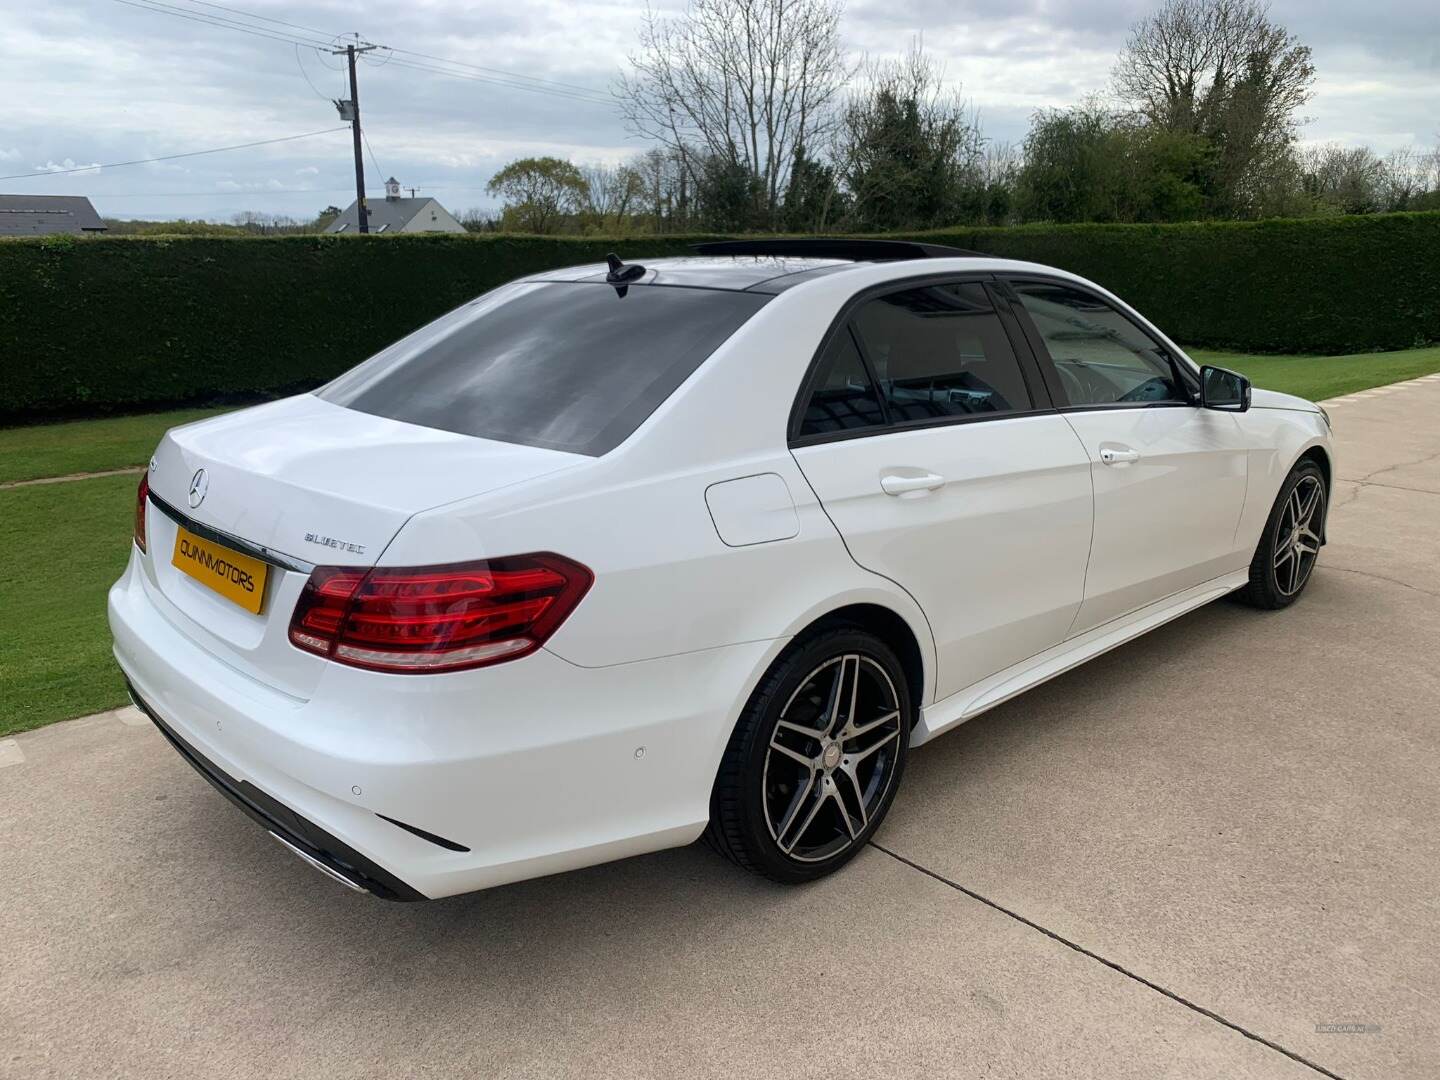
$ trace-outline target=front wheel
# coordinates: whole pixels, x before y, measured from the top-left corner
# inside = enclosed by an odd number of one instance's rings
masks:
[[[1309,581],[1318,555],[1325,521],[1327,493],[1324,474],[1315,462],[1307,459],[1299,463],[1287,477],[1269,517],[1251,565],[1249,583],[1238,595],[1242,601],[1263,609],[1285,608],[1297,599]]]
[[[739,865],[782,883],[800,883],[828,875],[853,857],[885,817],[900,781],[908,747],[912,709],[908,685],[895,654],[879,638],[857,628],[836,627],[798,642],[779,658],[752,695],[728,744],[713,791],[707,842]]]

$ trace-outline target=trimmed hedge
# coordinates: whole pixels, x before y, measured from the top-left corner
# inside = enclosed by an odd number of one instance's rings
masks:
[[[1262,352],[1329,355],[1412,348],[1440,341],[1440,211],[1291,220],[1127,225],[1026,226],[1001,229],[954,230],[932,235],[935,241],[1064,268],[1095,281],[1126,300],[1178,342],[1188,345]]]
[[[300,236],[296,237],[70,238],[0,241],[0,416],[12,420],[61,413],[92,413],[307,389],[338,374],[410,331],[498,284],[540,270],[601,259],[618,241],[450,235],[386,237]],[[677,255],[689,250],[684,240],[647,241],[645,251]],[[622,245],[628,256],[639,245]]]
[[[0,241],[0,415],[12,420],[78,412],[101,412],[294,390],[331,378],[409,331],[499,283],[543,269],[598,260],[614,248],[631,260],[686,253],[700,237],[578,238],[423,235],[374,238],[322,236],[47,239]],[[924,239],[1067,268],[1114,290],[1182,343],[1263,351],[1338,353],[1404,348],[1440,339],[1440,212],[1255,223],[987,228],[924,233]]]

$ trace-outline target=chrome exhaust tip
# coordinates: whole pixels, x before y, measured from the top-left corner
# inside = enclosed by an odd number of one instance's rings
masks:
[[[327,877],[358,893],[368,894],[369,890],[336,870],[328,866],[294,845],[278,833],[270,831],[268,835],[307,864],[320,872]]]

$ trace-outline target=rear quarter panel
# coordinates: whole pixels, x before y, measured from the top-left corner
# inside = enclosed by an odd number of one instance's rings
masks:
[[[856,565],[787,451],[781,455],[673,470],[633,482],[608,469],[584,486],[573,486],[559,477],[459,506],[419,515],[407,524],[381,560],[381,565],[417,565],[549,550],[580,561],[596,575],[590,591],[546,648],[579,666],[597,667],[791,636],[827,612],[850,603],[878,603],[904,617],[921,646],[927,672],[933,671],[933,642],[926,619],[909,595],[889,580]],[[711,484],[759,473],[772,473],[782,478],[794,501],[798,530],[789,538],[733,548],[722,542],[704,496]]]
[[[775,298],[722,346],[621,446],[574,469],[418,514],[405,525],[380,560],[381,565],[417,565],[547,550],[581,561],[595,573],[595,584],[546,647],[574,664],[596,667],[793,635],[828,611],[849,603],[880,603],[904,618],[921,647],[928,680],[933,669],[933,639],[923,613],[903,588],[856,565],[789,452],[786,435],[790,407],[813,354],[840,301],[827,295],[796,303],[808,285]],[[706,490],[715,484],[765,473],[779,476],[793,499],[798,530],[788,538],[736,547],[723,543],[706,501]]]

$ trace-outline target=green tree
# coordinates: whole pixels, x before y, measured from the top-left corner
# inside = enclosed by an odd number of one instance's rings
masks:
[[[1024,144],[1024,164],[1019,177],[1017,198],[1022,217],[1028,220],[1071,222],[1116,220],[1115,197],[1122,173],[1116,151],[1121,151],[1113,116],[1093,101],[1068,109],[1041,110],[1035,114]]]
[[[1201,139],[1210,145],[1203,185],[1209,215],[1223,217],[1255,217],[1264,198],[1264,187],[1288,161],[1299,121],[1298,111],[1309,98],[1315,77],[1310,48],[1270,18],[1264,0],[1165,0],[1160,8],[1134,25],[1114,71],[1114,89],[1152,125],[1175,135]]]
[[[1113,112],[1093,99],[1070,109],[1037,112],[1025,143],[1024,164],[1018,177],[1018,209],[1025,219],[1064,222],[1158,222],[1199,218],[1205,214],[1204,182],[1212,149],[1203,138],[1158,127],[1130,114]]]
[[[553,157],[519,159],[508,164],[492,177],[486,191],[504,199],[504,223],[518,231],[542,234],[558,232],[564,224],[584,207],[588,189],[581,171],[573,163]]]
[[[764,208],[764,182],[742,163],[720,155],[712,155],[704,160],[696,172],[694,198],[699,224],[706,230],[724,232],[745,232],[766,228],[769,216]]]
[[[916,43],[900,61],[872,65],[866,74],[867,87],[853,98],[844,112],[839,138],[839,160],[850,201],[849,225],[867,231],[940,227],[964,220],[967,204],[983,186],[983,136],[962,99],[943,91],[943,73]]]
[[[783,226],[788,232],[820,232],[845,212],[837,185],[837,173],[835,168],[807,155],[804,146],[799,146],[796,151],[791,167],[781,213]]]

